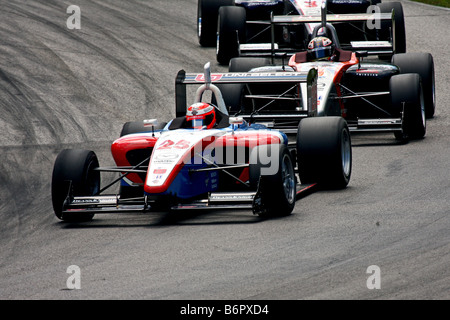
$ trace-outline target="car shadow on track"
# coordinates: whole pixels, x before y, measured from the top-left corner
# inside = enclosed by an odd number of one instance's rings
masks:
[[[387,146],[398,146],[407,144],[410,142],[407,140],[399,140],[394,137],[393,133],[384,133],[370,134],[364,133],[352,132],[351,137],[352,147],[374,147],[378,146],[382,147]]]
[[[135,214],[110,214],[96,215],[91,222],[78,222],[76,223],[59,221],[54,225],[65,229],[118,228],[137,228],[148,227],[150,228],[183,225],[214,225],[237,224],[251,224],[263,222],[267,219],[254,215],[249,210],[237,211],[216,210],[212,211],[204,210],[185,210],[181,211],[159,212],[154,212]]]
[[[249,224],[258,223],[267,220],[255,215],[254,216],[250,210],[236,211],[216,210],[218,211],[196,210],[191,210],[187,211],[172,211],[161,215],[159,221],[157,221],[157,225],[161,226],[174,225],[209,225],[232,224]]]

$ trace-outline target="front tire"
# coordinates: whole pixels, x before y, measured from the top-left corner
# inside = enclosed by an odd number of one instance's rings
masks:
[[[83,214],[77,213],[70,215],[63,213],[64,202],[69,194],[69,188],[72,188],[71,193],[75,196],[92,196],[97,194],[100,189],[100,172],[93,170],[99,167],[99,163],[96,155],[93,151],[73,149],[65,149],[59,153],[55,161],[52,177],[52,202],[54,211],[56,216],[63,221],[73,222],[90,221],[94,216],[94,214],[84,213]]]
[[[226,105],[228,107],[231,115],[241,110],[243,92],[246,84],[216,84],[220,89]],[[259,67],[266,66],[271,64],[270,59],[266,58],[252,58],[234,57],[229,62],[229,72],[247,72],[254,68]],[[216,103],[214,98],[211,103]]]
[[[219,9],[217,29],[216,57],[218,62],[223,65],[227,65],[231,58],[239,56],[239,43],[244,43],[246,40],[246,13],[245,8],[234,6],[226,6]]]
[[[263,210],[257,210],[258,215],[262,217],[273,217],[286,216],[290,214],[295,206],[296,190],[296,181],[293,160],[288,148],[284,145],[261,145],[253,148],[250,156],[249,177],[251,186],[258,188],[259,195],[255,196],[260,198]]]
[[[229,65],[229,72],[249,72],[251,69],[261,67],[267,66],[271,65],[271,61],[269,58],[251,57],[235,57],[230,60]]]
[[[393,108],[403,113],[403,132],[394,134],[398,140],[412,139],[419,139],[423,138],[426,132],[425,102],[421,82],[421,77],[417,74],[400,74],[392,77],[389,83],[391,95],[391,100]]]
[[[230,6],[234,5],[234,0],[198,0],[197,17],[197,32],[199,44],[204,47],[211,47],[215,46],[216,42],[216,37],[218,14],[219,8],[222,6]]]

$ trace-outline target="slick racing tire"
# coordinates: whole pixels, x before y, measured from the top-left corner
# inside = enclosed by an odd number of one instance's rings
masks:
[[[331,189],[341,189],[346,187],[350,180],[352,165],[352,158],[351,139],[349,129],[345,120],[341,117],[315,117],[302,119],[299,124],[297,134],[297,162],[300,180],[302,184],[318,183],[322,188]]]
[[[218,84],[216,85],[220,90],[225,104],[231,116],[242,110],[241,109],[242,101],[245,85],[237,83],[238,84]],[[217,101],[214,94],[211,99],[211,104],[217,105]]]
[[[60,152],[55,161],[52,177],[52,185],[51,187],[53,208],[56,216],[63,221],[74,222],[90,221],[94,216],[94,214],[86,213],[63,214],[63,204],[70,192],[74,196],[92,196],[97,194],[100,190],[100,172],[93,170],[100,166],[96,155],[93,151],[74,149],[65,149]]]
[[[229,72],[249,72],[251,69],[271,65],[271,61],[269,58],[249,57],[235,57],[230,60],[229,65]]]
[[[394,9],[395,32],[394,37],[395,41],[394,46],[394,53],[406,53],[406,35],[404,17],[403,8],[401,2],[387,2],[385,3],[380,3],[377,5],[380,9],[380,13],[391,13]],[[381,21],[381,30],[379,30],[379,40],[386,41],[391,40],[391,21]],[[384,54],[381,58],[385,58]]]
[[[403,133],[395,133],[396,138],[400,140],[411,139],[419,139],[423,138],[426,132],[426,127],[425,104],[420,75],[410,73],[412,74],[401,74],[393,76],[390,80],[389,85],[391,96],[391,100],[394,110],[399,110],[404,115],[402,116],[403,122]]]
[[[246,84],[217,84],[216,86],[220,89],[226,105],[229,109],[231,115],[241,110],[243,93]],[[230,60],[229,65],[229,72],[247,72],[254,68],[263,66],[270,65],[271,61],[267,58],[251,58],[235,57]],[[216,105],[215,99],[211,102]]]
[[[211,47],[215,46],[216,42],[217,21],[219,8],[222,6],[230,6],[234,5],[234,0],[198,0],[197,17],[197,32],[199,44],[204,47]]]
[[[401,74],[415,73],[419,74],[421,78],[425,105],[425,110],[426,118],[432,118],[435,113],[435,73],[433,56],[429,53],[406,53],[404,54],[397,54],[393,55],[391,63],[399,67]]]
[[[253,148],[250,155],[249,176],[250,185],[258,190],[256,197],[262,202],[258,205],[264,209],[256,211],[260,217],[270,217],[285,216],[290,215],[295,205],[296,191],[296,181],[294,167],[294,162],[288,149],[284,144],[278,145],[267,145],[257,146]]]
[[[218,62],[223,65],[229,64],[230,59],[239,55],[239,43],[245,43],[246,39],[246,13],[245,8],[234,6],[226,6],[220,8],[218,17],[217,30],[216,57]]]

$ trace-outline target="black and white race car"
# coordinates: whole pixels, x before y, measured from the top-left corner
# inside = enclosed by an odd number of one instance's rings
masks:
[[[316,100],[316,112],[318,116],[343,116],[352,131],[377,132],[384,131],[393,132],[398,140],[418,139],[424,137],[426,132],[426,119],[435,116],[435,76],[433,56],[429,53],[393,53],[390,63],[379,59],[369,59],[373,55],[379,55],[382,51],[371,42],[356,42],[362,49],[357,51],[347,50],[341,43],[333,23],[327,21],[343,23],[359,18],[351,14],[343,14],[338,17],[325,14],[319,17],[298,17],[274,16],[272,21],[283,21],[283,24],[292,24],[321,23],[313,31],[312,38],[326,41],[330,55],[319,59],[309,56],[313,52],[306,50],[300,50],[291,55],[285,54],[275,63],[273,58],[276,52],[272,52],[270,57],[237,57],[230,60],[229,72],[248,72],[257,74],[283,71],[283,73],[317,71],[317,91],[312,93]],[[308,116],[307,106],[310,102],[305,99],[307,92],[313,90],[305,84],[291,85],[278,81],[268,84],[224,85],[221,89],[228,106],[238,114],[249,121],[258,122],[285,132],[294,131],[301,119]],[[390,20],[390,15],[381,15],[382,19]]]
[[[381,0],[328,0],[323,2],[319,0],[198,0],[197,30],[199,43],[203,46],[216,46],[217,61],[222,64],[227,64],[231,58],[241,55],[250,55],[270,50],[295,51],[305,49],[315,28],[320,24],[312,21],[298,25],[286,24],[293,17],[299,16],[306,17],[316,17],[321,15],[321,7],[326,6],[328,14],[334,14],[337,23],[341,14],[353,14],[355,18],[351,23],[336,25],[336,29],[341,41],[342,47],[352,48],[351,41],[370,41],[372,46],[377,46],[386,55],[406,52],[406,44],[404,18],[402,5],[398,2],[381,3]],[[376,18],[367,19],[365,14],[373,14],[378,15],[387,13],[392,15],[392,21],[380,20]],[[275,22],[273,16],[279,16]],[[273,37],[275,42],[271,43]]]

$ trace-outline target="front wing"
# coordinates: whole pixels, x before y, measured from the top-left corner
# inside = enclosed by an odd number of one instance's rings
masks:
[[[156,211],[153,207],[156,207],[156,201],[145,197],[121,199],[119,195],[78,196],[74,196],[69,193],[63,205],[63,215],[70,215],[83,214],[90,213],[95,214],[110,213],[130,213],[135,212],[142,213]],[[253,192],[219,192],[209,193],[207,198],[193,201],[189,203],[176,204],[169,207],[170,210],[191,210],[206,209],[211,210],[216,209],[229,209],[236,210],[241,209],[252,210],[255,215],[265,209],[258,200],[258,190]],[[297,184],[296,201],[317,190],[318,185],[315,183],[311,184]]]

